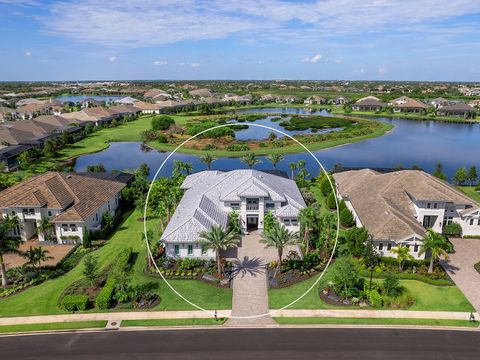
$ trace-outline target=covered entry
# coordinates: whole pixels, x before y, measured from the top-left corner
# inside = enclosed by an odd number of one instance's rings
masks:
[[[259,219],[258,215],[247,215],[247,231],[253,231],[258,229],[258,223]]]

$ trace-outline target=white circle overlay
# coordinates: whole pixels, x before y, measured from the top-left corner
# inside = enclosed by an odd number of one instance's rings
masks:
[[[286,309],[299,301],[304,297],[315,287],[316,287],[330,265],[334,256],[338,242],[340,223],[339,205],[337,196],[335,196],[336,209],[337,213],[337,226],[335,239],[335,243],[327,263],[317,280],[301,295],[296,299],[279,309],[272,310],[263,314],[247,316],[236,316],[229,314],[222,313],[221,310],[217,311],[208,310],[192,302],[176,290],[163,275],[153,257],[148,239],[146,218],[147,214],[148,201],[153,184],[162,169],[169,160],[179,149],[190,141],[207,132],[215,129],[227,127],[238,126],[240,123],[226,123],[206,129],[190,137],[177,146],[164,160],[156,172],[150,184],[145,202],[144,213],[144,235],[147,248],[148,254],[158,273],[170,289],[183,300],[197,309],[207,313],[213,316],[228,318],[243,319],[251,319],[269,316]],[[299,145],[314,158],[324,173],[328,173],[317,157],[302,143],[290,135],[280,130],[265,125],[259,124],[249,123],[248,126],[253,126],[270,130],[278,133],[289,138]],[[326,176],[334,193],[336,193],[335,188],[331,180],[330,176]]]

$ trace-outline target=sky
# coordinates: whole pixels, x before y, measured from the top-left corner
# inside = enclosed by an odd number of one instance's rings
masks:
[[[428,81],[480,81],[480,0],[198,0],[0,0],[0,31],[2,42],[0,49],[0,81],[77,80],[164,80],[199,79],[292,80],[298,79],[327,80],[405,80]]]

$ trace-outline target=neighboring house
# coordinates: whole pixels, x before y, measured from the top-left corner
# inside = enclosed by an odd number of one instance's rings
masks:
[[[430,104],[436,109],[441,108],[439,107],[450,105],[450,101],[444,98],[440,97],[438,98],[437,98],[430,100]]]
[[[113,101],[118,104],[132,105],[139,101],[140,100],[130,97],[124,97],[124,98],[117,100]]]
[[[102,106],[103,104],[103,102],[92,98],[86,98],[80,102],[81,108],[86,108],[98,106]]]
[[[25,98],[27,99],[22,99],[16,102],[15,105],[17,107],[21,107],[26,105],[35,104],[42,104],[43,102],[44,101],[33,98]]]
[[[451,116],[468,117],[473,115],[477,112],[474,108],[467,104],[463,103],[457,103],[451,105],[441,106],[441,107],[437,109],[437,115],[446,116]]]
[[[134,103],[135,108],[139,109],[139,111],[143,114],[159,114],[160,112],[160,105],[156,104],[149,103],[141,101]]]
[[[186,190],[182,199],[161,237],[161,241],[166,248],[167,256],[174,257],[203,257],[210,258],[214,257],[214,252],[210,250],[204,252],[200,244],[199,232],[210,230],[214,224],[228,227],[228,213],[235,211],[239,213],[242,231],[247,232],[263,228],[264,215],[271,210],[279,221],[292,231],[299,231],[298,215],[300,210],[306,206],[298,187],[294,181],[284,177],[256,170],[234,170],[229,172],[213,171],[205,171],[187,176],[182,185],[182,189]]]
[[[452,222],[460,224],[464,235],[480,235],[480,205],[442,180],[419,170],[406,170],[387,173],[384,174],[368,169],[341,172],[334,175],[339,198],[343,199],[353,214],[358,227],[365,227],[373,238],[377,250],[381,256],[396,256],[391,250],[399,246],[408,246],[411,254],[416,258],[424,258],[425,254],[419,255],[426,229],[431,228],[437,232],[442,232],[443,226]]]
[[[210,98],[214,95],[212,93],[209,89],[203,88],[202,89],[198,89],[189,91],[189,93],[192,97],[201,98]]]
[[[359,100],[352,105],[352,110],[357,111],[379,111],[383,109],[386,105],[386,104],[382,102],[377,98],[373,96],[369,96]]]
[[[335,98],[331,100],[331,103],[335,105],[343,105],[349,103],[349,99],[343,96],[338,96],[340,97],[335,97]]]
[[[276,98],[274,95],[270,94],[265,94],[260,97],[260,100],[266,102],[273,102],[277,99]]]
[[[313,96],[311,96],[304,100],[304,104],[311,104],[309,105],[316,104],[326,104],[328,100],[323,97],[316,95]]]
[[[393,111],[396,112],[419,113],[428,110],[429,106],[415,99],[405,96],[400,97],[395,99],[390,102],[389,105],[393,106]]]
[[[158,97],[161,96],[166,98],[167,97],[171,97],[171,95],[166,92],[166,91],[158,89],[151,89],[147,91],[143,95],[145,99],[149,99],[154,100]]]
[[[103,174],[98,177],[93,173],[71,173],[49,172],[31,178],[0,192],[0,209],[2,216],[11,215],[17,216],[20,224],[13,232],[25,241],[36,235],[36,229],[43,218],[47,218],[55,225],[54,240],[59,244],[76,242],[81,243],[86,231],[100,230],[103,213],[110,212],[113,216],[119,204],[122,189],[126,186],[125,174],[119,173],[113,173]],[[39,241],[45,241],[44,235],[39,233]]]
[[[0,106],[0,123],[7,122],[5,121],[15,120],[17,113],[16,115],[16,110],[11,108]]]
[[[31,149],[31,146],[27,145],[10,145],[2,147],[0,144],[0,163],[4,164],[4,171],[12,171],[18,168],[18,155],[27,150]]]

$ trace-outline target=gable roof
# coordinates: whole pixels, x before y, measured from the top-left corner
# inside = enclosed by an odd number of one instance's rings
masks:
[[[333,175],[340,195],[351,203],[360,221],[368,230],[371,235],[376,239],[399,241],[415,234],[424,237],[425,230],[415,217],[414,200],[423,201],[443,201],[466,205],[471,208],[480,206],[468,197],[455,189],[447,183],[420,170],[405,170],[382,174],[369,169],[341,172]]]
[[[181,187],[186,190],[184,195],[162,236],[161,240],[169,242],[193,242],[198,241],[198,232],[209,229],[214,225],[227,226],[228,216],[223,207],[224,201],[233,202],[240,201],[242,197],[263,197],[286,203],[283,212],[296,213],[295,217],[301,209],[306,206],[302,196],[296,184],[293,180],[256,170],[235,170],[227,172],[213,171],[205,171],[193,174],[186,177]]]

